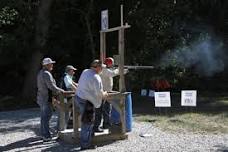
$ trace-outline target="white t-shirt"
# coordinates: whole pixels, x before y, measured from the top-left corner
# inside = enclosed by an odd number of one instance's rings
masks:
[[[102,72],[100,75],[102,80],[103,87],[105,91],[112,91],[113,87],[113,77],[117,76],[118,74],[119,76],[119,70],[117,69],[108,68],[104,68],[103,67]]]
[[[72,81],[73,78],[74,77],[68,74],[66,74],[64,78],[64,82],[67,89],[72,89],[72,88],[73,82],[72,84],[73,80]]]
[[[76,93],[77,96],[85,100],[87,100],[91,102],[94,106],[95,108],[99,108],[101,106],[103,94],[103,87],[102,83],[101,78],[93,69],[87,69],[83,71],[78,82],[78,87]]]

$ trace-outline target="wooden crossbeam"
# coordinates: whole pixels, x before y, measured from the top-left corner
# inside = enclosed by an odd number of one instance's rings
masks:
[[[125,26],[120,26],[112,28],[110,28],[106,30],[102,30],[99,32],[104,33],[105,33],[117,31],[123,29],[130,28],[131,26],[127,24],[123,25]]]

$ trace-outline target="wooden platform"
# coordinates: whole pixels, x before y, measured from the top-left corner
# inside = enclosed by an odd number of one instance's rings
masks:
[[[109,133],[111,132],[107,129],[105,129],[104,132],[100,133],[95,133],[95,135],[92,140],[93,143],[96,144],[101,144],[105,142],[109,142],[117,140],[123,140],[128,138],[128,135],[127,134],[123,134],[113,131],[115,132]],[[59,136],[61,140],[61,141],[71,144],[79,144],[79,139],[74,139],[74,130],[72,129],[66,129],[66,130],[59,132]],[[79,131],[80,133],[80,130]]]

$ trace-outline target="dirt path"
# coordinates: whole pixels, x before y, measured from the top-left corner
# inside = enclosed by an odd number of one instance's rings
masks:
[[[228,152],[228,135],[206,135],[186,133],[175,133],[177,134],[163,132],[159,129],[148,123],[138,122],[133,122],[133,131],[129,135],[128,140],[118,141],[98,147],[96,150],[92,150],[90,151],[108,152],[121,152],[126,151],[137,152],[146,151],[150,152],[157,151],[176,151],[215,151]],[[79,145],[71,145],[60,142],[52,141],[44,144],[39,136],[39,109],[35,108],[36,109],[30,109],[14,111],[4,112],[0,112],[0,151],[10,151],[14,152],[19,151],[27,151],[31,152],[46,151],[57,151],[61,152],[74,151],[79,151]],[[143,138],[139,136],[140,134],[145,132],[153,136]],[[55,125],[56,117],[54,114],[51,125],[53,128]]]

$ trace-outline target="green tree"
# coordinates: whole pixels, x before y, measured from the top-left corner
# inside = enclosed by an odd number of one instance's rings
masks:
[[[46,45],[50,22],[49,13],[51,6],[51,5],[53,1],[51,0],[41,0],[39,3],[37,17],[35,25],[35,29],[34,47],[35,45],[33,52],[31,56],[31,58],[25,78],[24,86],[23,87],[22,96],[25,98],[33,99],[35,97],[36,93],[36,76],[38,71],[40,67],[40,62],[43,56],[42,50],[43,51],[44,51]]]

